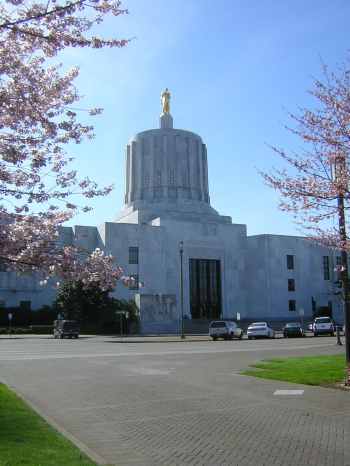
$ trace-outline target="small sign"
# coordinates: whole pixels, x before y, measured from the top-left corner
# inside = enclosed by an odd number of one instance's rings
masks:
[[[300,308],[299,310],[299,314],[300,316],[304,316],[304,314],[305,312],[303,308]]]
[[[8,313],[8,320],[11,321],[13,317],[13,314],[12,313]]]
[[[237,321],[240,321],[241,317],[240,313],[238,312],[237,311],[236,317]]]

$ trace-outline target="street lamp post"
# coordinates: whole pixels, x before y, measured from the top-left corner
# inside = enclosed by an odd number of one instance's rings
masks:
[[[348,254],[346,250],[342,248],[341,253],[341,265],[340,276],[343,288],[344,308],[345,334],[346,369],[345,385],[350,386],[350,287],[348,271]],[[347,243],[348,238],[347,238],[345,213],[344,192],[339,192],[337,197],[338,217],[339,235],[344,247]],[[335,165],[335,180],[342,177],[346,169],[346,161],[344,155],[340,155],[337,159]]]
[[[183,297],[183,245],[184,245],[183,241],[180,241],[179,244],[180,264],[180,293],[181,313],[181,320],[180,324],[181,328],[181,339],[185,339],[184,326],[184,311],[183,306],[184,308]]]
[[[342,266],[340,274],[341,279],[343,287],[344,299],[344,310],[345,332],[345,341],[346,363],[346,372],[345,385],[350,386],[350,296],[348,270],[348,256],[347,251],[343,250],[341,252],[341,260]],[[345,243],[347,240],[345,217],[344,196],[339,194],[338,199],[338,209],[339,231],[341,239]]]
[[[304,315],[305,313],[304,308],[300,308],[299,310],[299,314],[301,322],[301,326],[303,329],[304,325]]]

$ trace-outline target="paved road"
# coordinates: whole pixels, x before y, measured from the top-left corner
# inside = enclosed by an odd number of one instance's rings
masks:
[[[350,465],[350,393],[336,390],[300,386],[239,376],[239,371],[255,361],[266,357],[311,354],[335,354],[344,350],[335,345],[335,338],[310,338],[294,340],[277,340],[213,342],[209,341],[177,341],[167,342],[163,339],[135,339],[128,341],[105,337],[83,338],[76,340],[54,340],[50,338],[13,338],[0,338],[0,378],[16,389],[20,394],[102,464],[149,466],[202,465],[210,466],[225,465]],[[305,392],[300,396],[275,396],[275,389],[300,388]]]

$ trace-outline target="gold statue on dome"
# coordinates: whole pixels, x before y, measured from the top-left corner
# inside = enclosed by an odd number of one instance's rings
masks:
[[[170,101],[171,95],[167,87],[162,93],[161,96],[162,112],[165,113],[169,114],[170,112]]]

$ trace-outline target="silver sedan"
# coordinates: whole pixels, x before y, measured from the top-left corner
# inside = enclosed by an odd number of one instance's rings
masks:
[[[255,322],[257,323],[253,323],[248,326],[247,333],[248,339],[261,338],[274,338],[275,334],[274,330],[270,328],[266,322]]]

